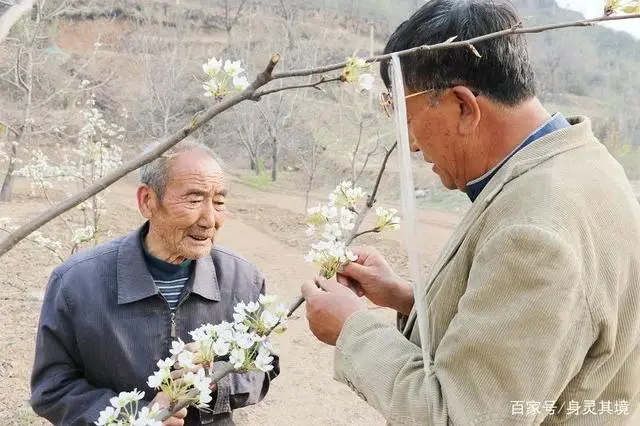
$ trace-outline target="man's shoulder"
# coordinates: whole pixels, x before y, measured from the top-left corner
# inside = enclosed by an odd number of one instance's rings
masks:
[[[261,276],[261,272],[255,263],[249,260],[235,251],[225,246],[215,245],[210,252],[215,266],[225,269],[226,268],[232,268],[238,270],[242,270],[254,275],[257,277]]]
[[[96,265],[100,263],[103,267],[111,264],[115,267],[117,261],[118,251],[121,244],[125,236],[121,236],[87,249],[82,249],[71,256],[53,270],[52,274],[60,278],[64,278],[69,275],[83,274],[91,270],[95,270]]]
[[[231,262],[238,265],[245,267],[252,268],[258,270],[257,266],[246,258],[235,251],[225,246],[215,245],[211,251],[212,259],[224,262]]]

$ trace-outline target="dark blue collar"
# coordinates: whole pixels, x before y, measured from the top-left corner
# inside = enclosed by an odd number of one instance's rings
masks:
[[[570,124],[562,114],[556,113],[547,121],[532,133],[506,157],[496,166],[483,175],[473,180],[467,184],[465,191],[472,202],[478,197],[484,188],[501,167],[514,155],[520,150],[536,140],[541,138],[546,135],[560,129],[565,128],[570,126]]]

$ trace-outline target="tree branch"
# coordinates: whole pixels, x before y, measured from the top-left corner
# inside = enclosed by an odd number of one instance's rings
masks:
[[[397,56],[403,56],[421,51],[431,51],[462,47],[468,48],[470,44],[476,44],[480,42],[510,35],[538,33],[550,30],[573,27],[579,27],[590,26],[596,23],[600,22],[629,19],[640,18],[640,13],[615,16],[603,16],[585,20],[543,25],[526,28],[522,28],[520,24],[516,25],[511,28],[462,41],[452,42],[447,41],[431,45],[423,45],[408,49],[396,52]],[[324,73],[344,68],[347,64],[346,60],[345,62],[314,68],[295,70],[273,74],[273,80],[279,79]],[[366,62],[370,63],[383,61],[391,59],[392,54],[385,54],[365,58]]]
[[[375,184],[371,193],[368,198],[364,208],[358,215],[353,228],[350,234],[345,241],[345,246],[349,246],[353,241],[353,240],[359,236],[358,231],[370,209],[373,207],[378,190],[389,158],[391,154],[397,146],[397,140],[386,153],[380,168]],[[301,306],[304,301],[303,296],[298,296],[289,306],[287,317],[289,317]]]
[[[294,85],[284,86],[283,87],[266,90],[262,90],[257,92],[252,96],[251,100],[258,101],[263,96],[283,91],[288,90],[303,88],[314,88],[322,91],[318,86],[329,82],[337,81],[341,81],[343,79],[341,77],[329,78],[322,77],[322,78],[314,83],[310,83]]]
[[[7,128],[7,129],[17,137],[19,136],[19,134],[18,130],[17,130],[4,122],[0,120],[0,125]]]

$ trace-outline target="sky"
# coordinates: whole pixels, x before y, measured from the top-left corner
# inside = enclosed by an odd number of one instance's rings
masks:
[[[580,12],[584,14],[586,18],[594,18],[602,16],[605,2],[605,0],[556,0],[557,4],[562,7]],[[620,21],[608,22],[600,24],[617,30],[624,30],[640,40],[640,18],[631,19]]]

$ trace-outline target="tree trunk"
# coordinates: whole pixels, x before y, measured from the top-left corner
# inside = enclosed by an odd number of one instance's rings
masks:
[[[7,171],[4,178],[2,186],[0,190],[0,202],[7,202],[11,201],[12,195],[13,186],[14,178],[13,173],[15,169],[15,165],[17,157],[17,143],[12,143]]]

